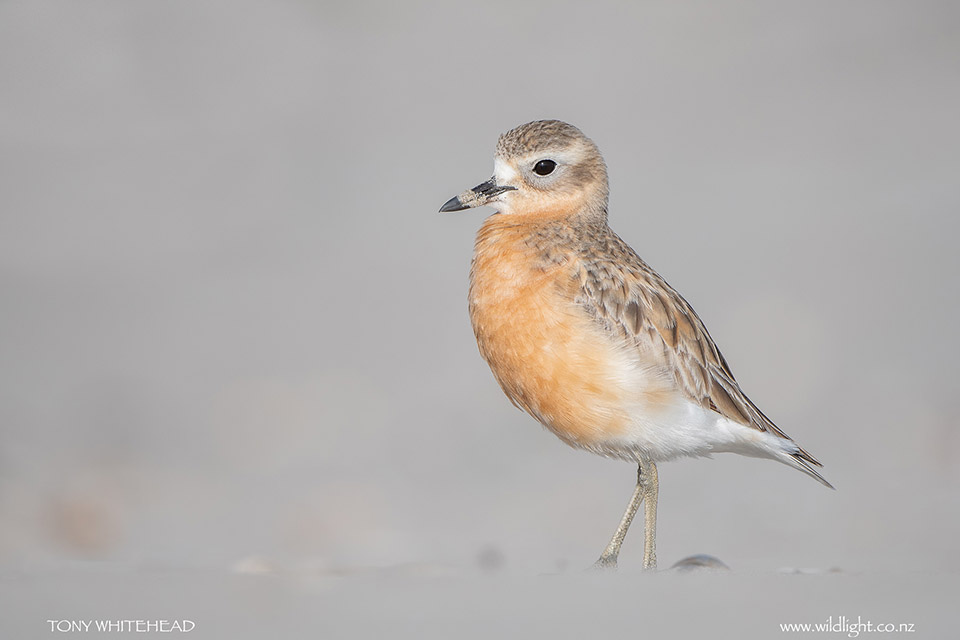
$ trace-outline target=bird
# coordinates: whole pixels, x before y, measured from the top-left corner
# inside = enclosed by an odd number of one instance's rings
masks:
[[[608,226],[609,185],[606,164],[596,144],[576,127],[560,120],[540,120],[523,124],[501,135],[496,146],[493,177],[443,203],[441,214],[489,205],[497,207],[477,231],[469,279],[469,315],[479,350],[508,399],[571,447],[637,464],[637,480],[631,499],[611,540],[593,566],[600,569],[616,569],[622,543],[641,504],[645,505],[643,569],[656,570],[656,529],[659,482],[657,464],[682,457],[706,457],[722,451],[779,461],[833,488],[816,469],[823,465],[782,431],[745,395],[721,352],[692,306]]]

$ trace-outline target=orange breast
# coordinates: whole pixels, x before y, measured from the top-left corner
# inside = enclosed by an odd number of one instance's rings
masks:
[[[470,315],[480,350],[507,396],[570,445],[596,449],[622,435],[629,421],[626,398],[628,384],[623,381],[624,348],[608,335],[574,302],[578,285],[574,277],[573,256],[553,249],[545,260],[542,247],[530,247],[531,227],[514,223],[505,216],[493,215],[485,222],[478,234],[471,274],[470,297]]]

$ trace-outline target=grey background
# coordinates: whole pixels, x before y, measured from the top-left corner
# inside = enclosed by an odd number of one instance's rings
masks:
[[[48,618],[191,618],[200,637],[297,636],[575,637],[606,631],[777,636],[779,622],[818,622],[837,615],[917,625],[917,637],[945,637],[958,590],[957,280],[960,197],[960,11],[954,2],[411,2],[1,2],[0,9],[0,598],[6,637],[49,637]],[[662,465],[658,555],[664,568],[690,553],[714,553],[735,570],[722,576],[642,575],[640,534],[627,539],[618,576],[583,575],[611,534],[633,486],[630,466],[570,450],[507,402],[477,353],[466,312],[466,281],[474,232],[486,212],[437,215],[445,199],[489,177],[498,133],[539,117],[564,119],[582,128],[603,150],[611,172],[611,225],[696,306],[749,395],[789,434],[823,461],[835,493],[778,464],[730,456]],[[817,575],[782,575],[793,566]]]

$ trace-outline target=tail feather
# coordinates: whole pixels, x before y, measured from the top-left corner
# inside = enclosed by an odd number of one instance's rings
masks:
[[[798,447],[798,451],[794,453],[789,453],[785,452],[780,455],[777,460],[802,472],[815,479],[825,486],[830,489],[836,489],[823,476],[814,469],[814,465],[821,467],[823,465],[807,453]]]

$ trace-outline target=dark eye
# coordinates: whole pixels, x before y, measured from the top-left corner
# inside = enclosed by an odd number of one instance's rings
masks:
[[[532,170],[536,173],[541,176],[545,176],[553,172],[557,164],[552,160],[546,159],[538,161]]]

